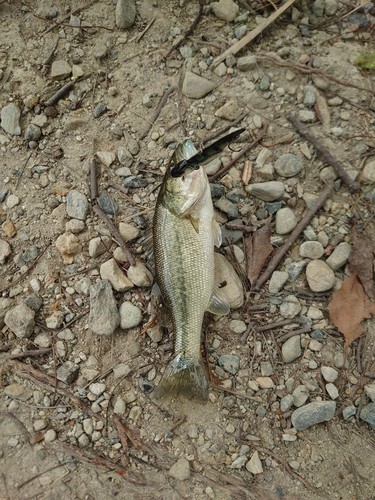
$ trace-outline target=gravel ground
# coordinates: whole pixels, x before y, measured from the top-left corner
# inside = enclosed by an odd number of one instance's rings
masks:
[[[332,295],[350,274],[348,260],[353,249],[353,226],[371,241],[375,238],[374,208],[375,184],[375,73],[360,69],[357,57],[374,51],[375,8],[371,1],[359,9],[349,0],[298,1],[244,50],[215,64],[221,53],[263,22],[282,2],[208,1],[198,25],[177,50],[165,57],[198,15],[198,2],[119,0],[115,2],[41,2],[0,2],[0,145],[1,151],[0,320],[1,394],[0,405],[0,498],[218,498],[314,498],[373,499],[375,456],[375,320],[367,320],[366,334],[352,344],[346,357],[344,339],[330,321],[327,307]],[[199,146],[221,129],[232,125],[246,129],[236,143],[208,165],[216,218],[222,229],[224,243],[216,257],[217,279],[232,308],[229,316],[205,318],[205,353],[212,383],[207,404],[183,400],[154,401],[152,394],[173,351],[173,334],[152,293],[153,265],[146,245],[158,188],[173,148],[188,136]],[[236,227],[269,228],[274,251],[281,246],[330,182],[333,190],[264,285],[251,291],[246,275],[252,235]],[[334,155],[361,189],[354,194],[287,119],[292,112]],[[214,176],[259,135],[261,139],[222,175]],[[98,194],[96,203],[89,185],[94,156],[97,164]],[[132,254],[117,244],[102,215],[111,221]]]

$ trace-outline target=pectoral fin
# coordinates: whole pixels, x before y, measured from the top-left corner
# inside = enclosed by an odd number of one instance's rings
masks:
[[[199,219],[195,218],[192,216],[191,216],[188,218],[197,234],[199,234]]]
[[[214,218],[212,221],[212,228],[214,240],[214,245],[218,248],[221,246],[222,242],[222,235],[220,226],[216,220]]]
[[[211,298],[211,300],[207,310],[213,314],[220,315],[225,315],[229,313],[230,311],[230,307],[226,300],[222,297],[220,296],[218,291],[216,290],[215,290]]]

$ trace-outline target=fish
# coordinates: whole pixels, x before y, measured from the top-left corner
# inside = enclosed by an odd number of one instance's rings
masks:
[[[202,322],[206,311],[221,315],[229,313],[229,306],[214,283],[214,248],[221,245],[221,229],[215,218],[209,183],[205,170],[193,158],[199,153],[191,141],[187,140],[176,149],[164,176],[155,207],[153,230],[153,239],[156,280],[165,304],[170,311],[175,338],[173,356],[166,368],[159,384],[153,393],[156,399],[166,396],[181,395],[205,401],[208,397],[208,377],[201,353]],[[175,166],[185,162],[177,176]],[[213,147],[210,151],[216,154],[217,150]],[[189,164],[190,159],[194,160]]]

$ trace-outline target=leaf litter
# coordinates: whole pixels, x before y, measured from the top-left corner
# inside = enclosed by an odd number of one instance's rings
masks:
[[[269,256],[273,252],[273,247],[270,241],[271,231],[270,227],[271,221],[271,216],[266,221],[264,225],[252,234],[245,238],[245,247],[246,261],[247,275],[252,287],[255,284]]]
[[[352,274],[356,274],[370,300],[375,301],[375,283],[374,268],[375,246],[375,241],[365,234],[359,233],[357,229],[353,227],[352,236],[353,248],[349,258],[349,269]]]

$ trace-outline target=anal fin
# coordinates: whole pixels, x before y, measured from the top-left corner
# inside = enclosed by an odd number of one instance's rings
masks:
[[[216,289],[212,295],[210,303],[207,309],[207,311],[211,312],[212,314],[221,315],[225,315],[229,313],[230,311],[230,307],[226,300],[222,297],[220,295],[219,291],[217,290]]]

